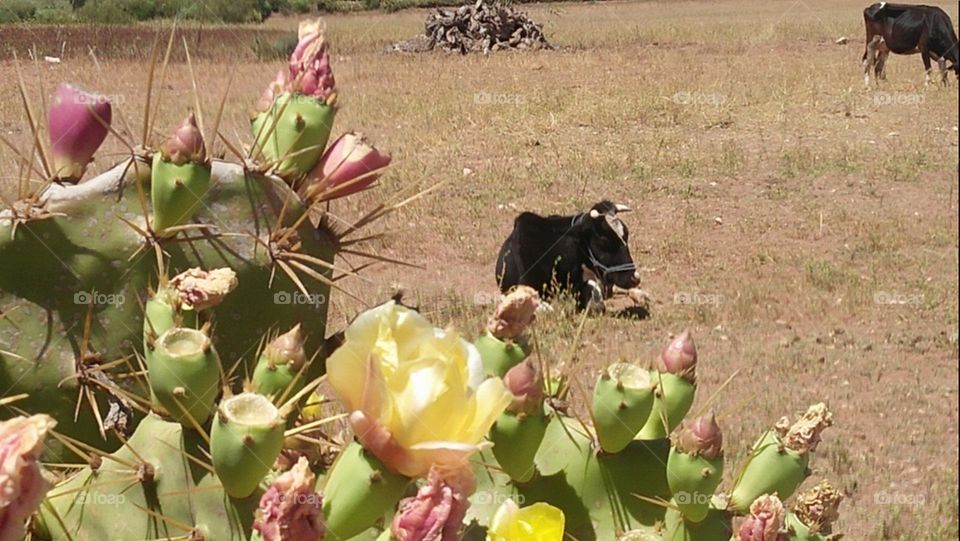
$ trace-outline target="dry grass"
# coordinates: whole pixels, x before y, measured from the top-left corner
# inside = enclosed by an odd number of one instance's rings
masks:
[[[396,168],[382,181],[387,192],[412,183],[449,182],[437,195],[396,217],[388,226],[395,235],[381,250],[425,265],[424,271],[383,267],[371,274],[382,286],[350,285],[373,303],[395,282],[403,283],[435,321],[476,332],[487,308],[474,302],[494,291],[493,262],[518,209],[568,213],[606,197],[630,204],[633,253],[656,300],[651,320],[637,321],[608,317],[589,319],[577,359],[585,374],[616,358],[651,360],[669,333],[690,326],[702,350],[701,401],[735,370],[741,371],[717,402],[732,461],[737,461],[757,434],[779,417],[825,399],[836,411],[836,423],[813,463],[815,480],[831,478],[849,493],[840,528],[852,539],[941,540],[957,536],[958,313],[957,82],[947,89],[924,87],[919,57],[891,59],[888,82],[875,91],[863,91],[859,65],[863,2],[733,0],[718,2],[555,4],[529,7],[560,50],[484,57],[382,55],[383,44],[417,33],[425,12],[341,15],[328,19],[343,102],[338,128],[360,127],[395,153]],[[47,90],[59,79],[76,80],[116,96],[131,126],[139,126],[146,69],[136,61],[110,61],[98,72],[87,58],[38,68]],[[199,61],[207,111],[230,85],[228,132],[246,140],[245,112],[280,63]],[[544,319],[538,332],[548,358],[568,359],[576,317],[560,309]],[[160,129],[165,131],[183,116],[189,100],[186,66],[177,65],[168,73]],[[0,65],[0,129],[23,141],[25,121],[16,104],[11,63]],[[337,298],[337,325],[360,307]],[[369,193],[336,210],[347,214],[377,197]],[[269,28],[293,29],[295,20],[271,19]],[[840,35],[852,37],[850,46],[834,45]],[[34,66],[24,66],[29,79],[36,79]],[[956,4],[944,6],[956,18]]]

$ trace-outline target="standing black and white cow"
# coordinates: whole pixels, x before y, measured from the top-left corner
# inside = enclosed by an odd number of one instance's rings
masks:
[[[958,39],[949,15],[939,7],[922,5],[895,4],[883,2],[874,4],[863,10],[866,30],[866,47],[863,58],[865,85],[870,86],[870,71],[874,72],[876,79],[885,79],[885,64],[890,52],[903,55],[920,53],[926,71],[926,82],[930,83],[931,60],[936,60],[940,70],[942,83],[947,85],[947,69],[952,69],[960,79],[960,63],[958,59]]]
[[[618,215],[631,209],[625,206],[603,201],[592,207],[590,211],[570,216],[553,215],[545,217],[529,212],[522,213],[515,220],[513,230],[501,247],[496,266],[496,277],[501,290],[505,292],[517,285],[527,285],[537,290],[545,299],[563,291],[570,291],[576,296],[580,310],[589,307],[602,308],[602,297],[609,297],[614,286],[624,289],[634,289],[639,283],[639,277],[629,250],[629,230]]]

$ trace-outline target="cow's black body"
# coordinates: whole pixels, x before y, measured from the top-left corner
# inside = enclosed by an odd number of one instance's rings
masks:
[[[960,62],[958,62],[958,39],[949,15],[940,8],[934,6],[885,3],[872,4],[863,11],[866,31],[866,49],[863,56],[865,70],[869,77],[869,70],[873,68],[878,79],[885,78],[884,72],[885,62],[889,53],[902,54],[920,54],[928,74],[931,68],[931,60],[936,60],[942,71],[949,67],[960,78]]]
[[[606,200],[593,207],[594,216],[590,212],[569,216],[554,215],[545,217],[529,212],[522,213],[515,220],[513,230],[502,246],[497,260],[496,275],[501,290],[506,291],[517,285],[526,285],[535,289],[546,299],[563,290],[572,291],[577,297],[580,308],[585,308],[591,301],[599,284],[589,284],[585,271],[600,278],[604,292],[614,285],[627,289],[637,285],[634,265],[627,245],[629,232],[616,216],[618,207]],[[616,232],[610,220],[622,225],[622,236]]]

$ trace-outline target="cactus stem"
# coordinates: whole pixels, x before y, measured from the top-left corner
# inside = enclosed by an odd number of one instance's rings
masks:
[[[179,387],[174,390],[172,399],[173,398],[174,403],[191,426],[200,436],[209,447],[210,443],[210,435],[204,430],[202,426],[177,398],[180,397],[184,397],[186,393],[183,387]]]
[[[133,502],[130,504],[153,517],[161,520],[166,523],[189,534],[195,531],[193,527],[171,518],[161,513]]]

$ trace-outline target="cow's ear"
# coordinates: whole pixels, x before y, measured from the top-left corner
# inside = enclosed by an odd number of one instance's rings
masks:
[[[621,204],[615,204],[615,208],[617,213],[620,213],[631,212],[632,210],[629,206]]]

